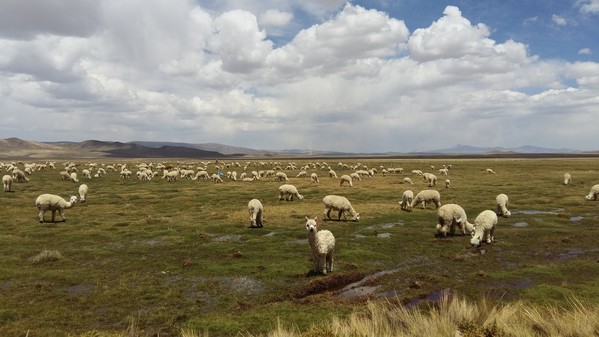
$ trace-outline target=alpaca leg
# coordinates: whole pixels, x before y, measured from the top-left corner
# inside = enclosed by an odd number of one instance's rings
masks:
[[[56,222],[55,221],[56,210],[52,210],[52,223]]]
[[[45,210],[40,209],[38,215],[40,224],[41,223],[45,222],[44,221],[44,216]]]
[[[327,256],[327,269],[329,272],[333,272],[334,268],[334,262],[333,253],[329,253]]]
[[[320,267],[322,271],[322,274],[326,275],[327,274],[326,261],[326,255],[322,254],[321,254],[320,258],[319,256]]]

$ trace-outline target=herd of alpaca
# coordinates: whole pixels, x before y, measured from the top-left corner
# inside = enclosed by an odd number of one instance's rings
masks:
[[[416,194],[411,190],[404,190],[399,203],[401,210],[410,212],[417,207],[424,209],[431,203],[437,211],[436,235],[443,238],[454,235],[456,230],[463,235],[471,235],[470,245],[477,247],[484,243],[491,244],[495,239],[495,231],[499,217],[510,217],[511,213],[508,207],[509,197],[504,193],[498,194],[495,199],[495,210],[483,210],[471,224],[463,207],[453,203],[441,205],[441,193],[433,189],[423,189]],[[334,270],[333,265],[335,246],[335,237],[331,231],[322,228],[317,217],[312,218],[306,217],[305,227],[307,231],[313,264],[312,272],[326,274]],[[77,191],[79,196],[73,195],[67,200],[58,195],[47,193],[39,195],[35,201],[40,224],[47,221],[44,217],[46,210],[51,212],[51,222],[57,222],[56,213],[60,217],[59,221],[67,221],[63,211],[74,207],[77,202],[86,203],[89,189],[88,184],[81,184]],[[338,195],[326,195],[322,200],[324,207],[324,220],[348,221],[360,221],[360,215],[345,196]],[[251,178],[244,173],[239,177],[239,181],[255,181],[271,176],[275,181],[286,182],[279,186],[279,200],[286,201],[300,200],[304,198],[299,192],[296,186],[288,183],[289,177],[283,172],[261,172],[252,171]],[[217,183],[223,183],[222,177],[226,176],[220,173],[210,176],[204,169],[198,170],[177,169],[171,170],[164,168],[162,178],[173,183],[177,178],[195,180],[212,180]],[[334,170],[328,169],[329,176],[339,180],[339,186],[353,187],[355,182],[359,183],[363,177],[372,177],[376,170],[357,170],[351,174],[343,174],[338,179]],[[247,205],[250,221],[250,227],[259,228],[264,226],[264,206],[260,200],[252,198]],[[11,173],[2,177],[4,192],[13,192],[14,183],[29,183],[27,176],[32,170],[21,170],[16,168],[9,169]],[[421,176],[428,187],[436,186],[437,178],[434,174],[413,170],[412,175]],[[62,180],[74,182],[79,182],[76,171],[67,167],[59,173]],[[136,177],[141,180],[149,180],[160,174],[148,170],[139,170]],[[590,193],[584,197],[588,200],[599,200],[599,184],[591,187]],[[123,166],[120,171],[121,178],[128,180],[132,173]],[[570,185],[573,177],[568,173],[564,173],[563,185]],[[84,179],[92,179],[91,169],[86,169],[81,172]],[[237,172],[227,172],[226,177],[237,182]],[[320,183],[316,173],[309,175],[311,183]],[[382,169],[383,174],[395,172],[403,172],[403,169]],[[438,173],[448,176],[450,167],[444,166]],[[99,177],[111,168],[97,170],[93,177]],[[308,177],[308,173],[304,168],[295,178]],[[413,180],[406,176],[401,182],[412,185]],[[490,174],[498,174],[490,168],[484,171]],[[449,189],[450,183],[446,178],[444,187]],[[331,217],[331,211],[337,212]]]

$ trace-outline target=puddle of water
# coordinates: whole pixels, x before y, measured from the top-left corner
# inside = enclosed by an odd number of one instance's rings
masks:
[[[376,235],[378,236],[376,237],[381,238],[389,238],[391,237],[391,233],[380,233]]]
[[[349,289],[340,293],[339,298],[347,300],[348,299],[353,299],[359,297],[372,295],[379,287],[380,286],[361,286],[355,288]]]
[[[577,249],[575,249],[559,254],[557,257],[557,259],[562,261],[577,257],[578,256],[582,254],[582,251],[581,251]]]
[[[570,221],[572,222],[576,222],[581,220],[585,218],[581,216],[572,216],[574,217],[570,217]]]
[[[90,293],[97,288],[96,287],[96,286],[92,284],[81,284],[77,285],[71,286],[67,288],[67,294],[71,296],[85,295],[86,294]]]
[[[438,302],[451,291],[448,287],[444,289],[440,290],[432,293],[423,298],[417,298],[413,299],[405,305],[408,308],[414,307],[422,302]]]
[[[403,225],[403,223],[402,221],[398,221],[398,223],[389,223],[378,225],[369,226],[364,229],[371,230],[375,230],[376,228],[389,229],[394,227],[397,225]]]
[[[548,211],[530,210],[515,210],[517,211],[512,211],[512,214],[516,213],[516,214],[535,215],[546,214],[553,215],[557,215],[559,211],[560,210],[552,211]]]
[[[516,227],[520,228],[527,227],[529,224],[525,222],[517,222],[512,225],[514,227]]]
[[[346,292],[353,293],[353,289],[363,288],[362,291],[364,291],[368,287],[363,285],[372,280],[382,277],[386,275],[397,273],[403,270],[407,267],[414,265],[424,266],[436,263],[425,257],[421,257],[417,258],[414,258],[406,261],[398,268],[380,271],[366,276],[360,280],[356,282],[351,283],[342,288],[339,292],[338,296],[343,297]],[[372,290],[376,292],[376,289]]]
[[[221,236],[214,238],[214,241],[222,242],[225,241],[238,241],[241,239],[241,235],[224,235],[222,236]]]

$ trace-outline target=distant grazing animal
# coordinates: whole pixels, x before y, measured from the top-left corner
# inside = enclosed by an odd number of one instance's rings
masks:
[[[589,193],[585,198],[590,201],[591,200],[597,200],[597,198],[599,194],[599,184],[593,185]]]
[[[303,196],[299,194],[298,190],[297,189],[294,185],[288,184],[284,184],[280,186],[279,187],[279,200],[293,201],[294,196],[301,200],[303,199]]]
[[[13,180],[12,176],[8,175],[4,175],[2,179],[3,184],[3,188],[4,192],[11,192],[12,190],[12,186]]]
[[[565,173],[564,176],[564,185],[569,185],[571,182],[571,174],[569,173]]]
[[[78,192],[80,196],[80,202],[84,203],[85,201],[86,203],[86,198],[88,191],[88,186],[85,184],[81,184],[79,187]]]
[[[472,237],[470,242],[472,246],[476,247],[480,246],[483,241],[490,245],[494,240],[494,234],[495,230],[498,220],[497,214],[490,210],[485,210],[478,215],[475,220],[473,230],[471,233]]]
[[[323,198],[323,202],[325,205],[324,215],[326,219],[331,220],[330,213],[333,209],[334,210],[338,211],[338,220],[340,220],[342,214],[346,220],[345,212],[349,212],[352,217],[351,221],[359,221],[360,217],[359,213],[355,211],[348,199],[342,196],[334,195],[328,195]]]
[[[40,224],[44,222],[44,215],[45,211],[50,210],[52,213],[52,222],[55,222],[55,215],[57,211],[58,211],[62,221],[66,220],[63,213],[63,210],[73,207],[77,200],[77,196],[71,196],[68,202],[66,200],[59,196],[51,194],[43,194],[38,196],[35,202],[35,204],[39,211],[38,215]]]
[[[259,199],[253,199],[249,201],[248,206],[248,210],[250,218],[250,223],[251,227],[263,227],[262,217],[263,211],[263,206]],[[252,179],[254,178],[249,178]]]
[[[350,187],[353,186],[352,179],[353,178],[349,175],[343,175],[340,177],[340,181],[339,186],[343,186],[344,183],[347,183]]]
[[[507,217],[511,216],[511,213],[507,208],[508,203],[509,199],[507,195],[502,193],[502,194],[497,195],[496,200],[496,214],[507,218]]]
[[[402,201],[400,202],[399,203],[402,210],[408,211],[412,211],[412,203],[414,196],[413,191],[409,190],[405,190],[402,195]]]
[[[311,177],[311,182],[314,183],[319,183],[319,179],[317,174],[316,173],[312,173],[310,177]]]
[[[423,209],[426,208],[426,204],[429,202],[433,202],[434,203],[436,207],[434,208],[439,208],[441,205],[440,198],[440,194],[437,190],[423,190],[418,193],[414,198],[412,202],[412,208],[420,204]]]
[[[464,210],[460,205],[456,204],[445,204],[438,209],[437,213],[438,223],[436,226],[437,234],[442,236],[447,237],[448,233],[453,236],[456,228],[457,227],[463,235],[472,232],[473,228],[472,224],[468,222],[466,214]]]

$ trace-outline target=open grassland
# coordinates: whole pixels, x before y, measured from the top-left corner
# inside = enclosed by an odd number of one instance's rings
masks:
[[[599,158],[536,159],[404,159],[376,158],[332,159],[277,160],[303,196],[304,200],[278,201],[279,183],[270,178],[249,182],[225,180],[221,185],[206,181],[178,180],[170,183],[159,177],[143,182],[135,178],[135,165],[142,161],[97,161],[101,164],[125,163],[134,173],[130,180],[122,180],[116,171],[87,181],[80,173],[89,160],[74,161],[79,164],[79,183],[60,180],[61,161],[54,170],[35,171],[26,183],[14,183],[12,193],[3,193],[0,223],[0,336],[75,336],[135,330],[136,336],[180,335],[182,331],[195,331],[212,336],[258,335],[277,330],[278,325],[309,333],[314,327],[368,312],[367,302],[379,299],[416,308],[439,300],[447,290],[475,303],[483,298],[500,303],[522,302],[537,306],[571,306],[573,297],[592,305],[599,304],[599,201],[587,201],[584,197],[599,180]],[[495,209],[495,195],[508,193],[512,217],[499,219],[495,243],[472,249],[468,237],[435,238],[433,234],[437,220],[434,208],[401,211],[398,203],[405,188],[417,192],[428,187],[422,179],[409,173],[415,169],[437,174],[442,204],[457,203],[464,207],[471,222],[484,209]],[[345,195],[362,217],[359,222],[326,221],[320,227],[331,230],[337,239],[335,272],[325,276],[310,274],[310,251],[304,226],[305,216],[323,216],[322,198],[329,194]],[[66,198],[75,194],[80,183],[89,185],[88,201],[65,211],[67,222],[39,224],[34,200],[41,193],[54,193]],[[285,170],[290,161],[300,167],[310,163],[328,163],[338,176],[355,171],[338,165],[338,161],[352,166],[358,163],[379,170],[373,177],[354,182],[353,187],[339,187],[339,179],[329,178],[326,169],[309,169],[307,178],[295,178],[300,170]],[[261,200],[265,208],[263,228],[249,228],[247,202],[254,197]],[[275,160],[225,160],[227,164],[251,162],[248,171],[271,169]],[[200,161],[168,161],[173,166],[201,167]],[[380,167],[403,167],[404,173],[382,175]],[[447,178],[436,171],[443,165],[452,165]],[[572,173],[572,185],[563,185],[563,173]],[[310,183],[310,172],[319,174],[320,184]],[[243,168],[232,166],[223,170],[243,173]],[[411,177],[415,185],[402,184],[403,177]],[[443,180],[450,178],[452,187],[445,189]],[[492,168],[497,174],[486,174],[485,169]],[[213,162],[207,171],[215,173]]]

